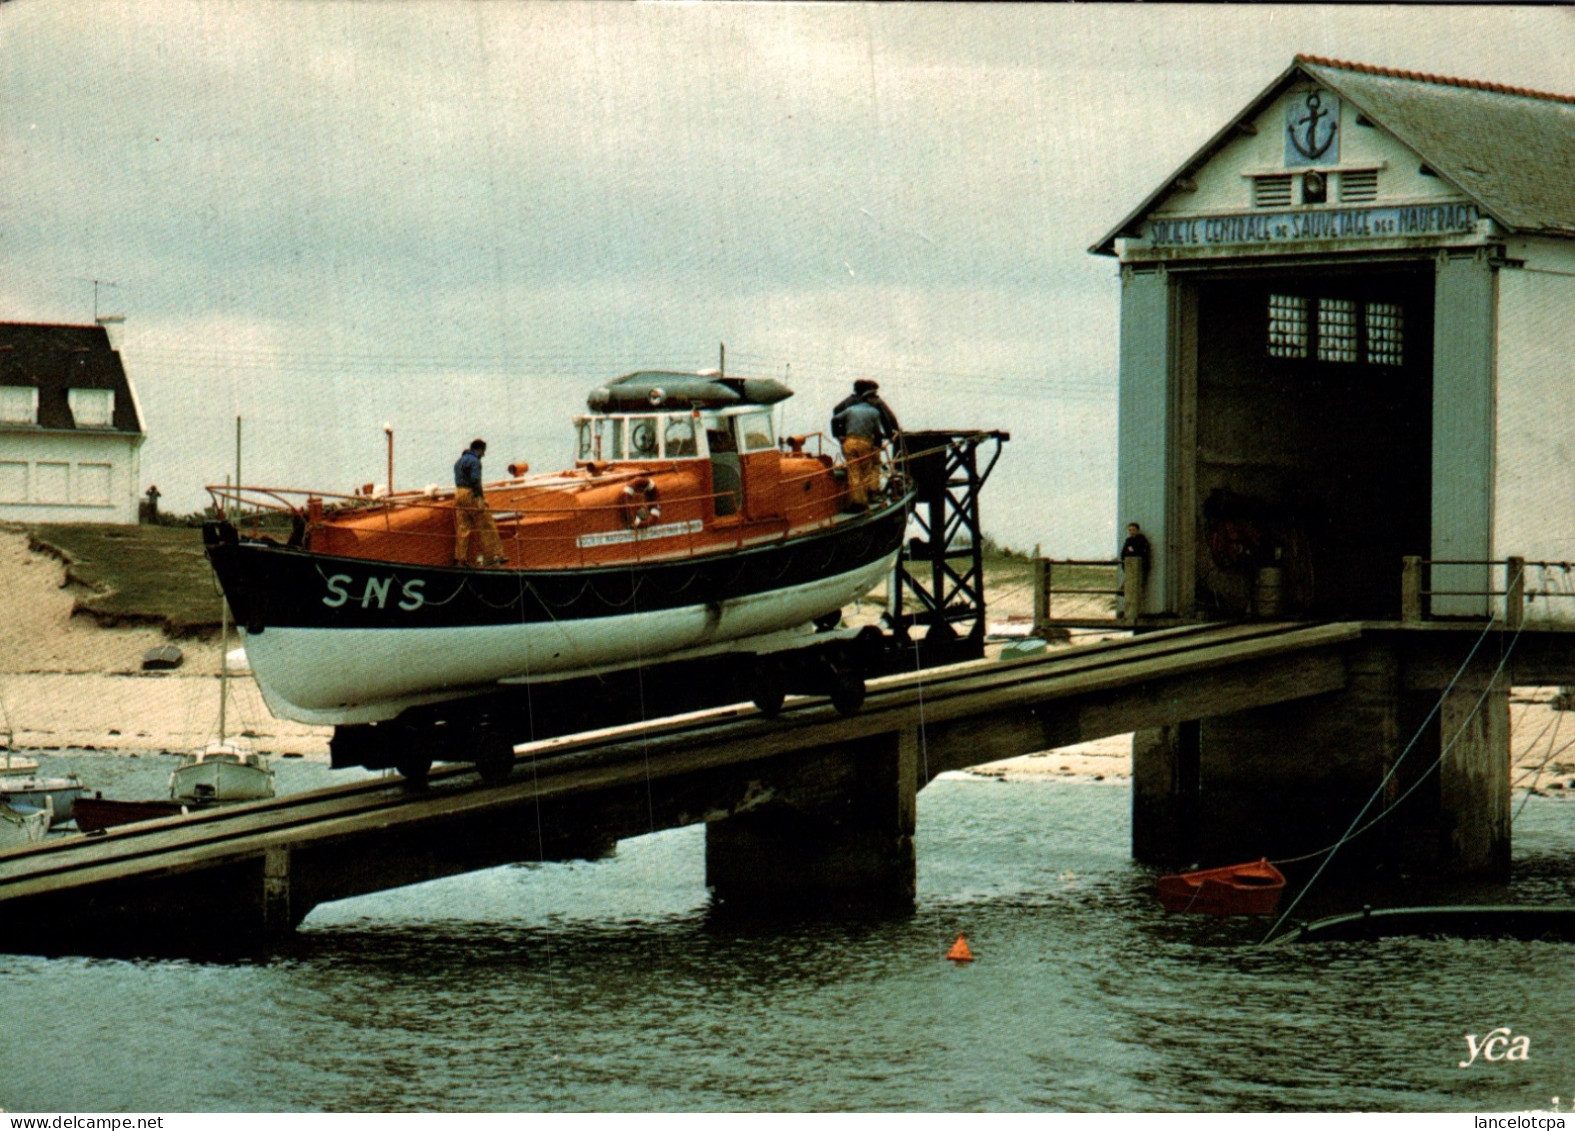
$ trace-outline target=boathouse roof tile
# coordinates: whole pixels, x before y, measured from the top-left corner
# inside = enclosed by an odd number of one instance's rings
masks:
[[[114,394],[112,422],[109,428],[83,429],[95,432],[143,433],[143,427],[135,397],[118,352],[113,347],[104,326],[15,323],[0,323],[0,385],[38,388],[37,428],[75,430],[77,426],[70,407],[68,389],[108,389]]]
[[[1234,136],[1237,128],[1304,75],[1333,90],[1378,127],[1412,150],[1433,172],[1477,202],[1480,208],[1511,232],[1575,237],[1575,95],[1555,94],[1488,82],[1393,69],[1300,54],[1290,67],[1089,251],[1114,255],[1114,240],[1130,231],[1184,177],[1204,164]]]

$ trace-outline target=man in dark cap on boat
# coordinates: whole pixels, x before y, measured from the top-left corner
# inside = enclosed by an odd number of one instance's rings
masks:
[[[854,392],[835,407],[832,419],[832,435],[840,441],[847,469],[849,502],[847,510],[857,513],[867,509],[870,494],[879,490],[879,468],[877,454],[883,442],[896,437],[900,429],[894,413],[878,395],[878,383],[867,378],[854,381]]]
[[[484,440],[478,438],[472,441],[468,448],[459,458],[454,467],[455,487],[455,515],[456,535],[454,551],[454,565],[462,567],[471,565],[469,550],[470,537],[473,530],[480,536],[481,554],[476,563],[483,565],[501,565],[507,561],[498,532],[483,495],[481,477],[481,461],[487,446]]]

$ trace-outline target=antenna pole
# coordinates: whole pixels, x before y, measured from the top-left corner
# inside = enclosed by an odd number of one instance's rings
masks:
[[[725,377],[725,343],[719,343],[719,376]]]
[[[241,509],[239,493],[242,481],[241,475],[242,459],[242,417],[236,416],[235,468],[236,511],[239,516]]]
[[[225,742],[227,734],[227,701],[228,679],[227,657],[229,622],[227,597],[221,596],[220,672],[219,677],[220,695],[218,729],[218,741],[221,746]],[[229,476],[226,480],[228,485]],[[239,428],[239,417],[237,423]]]
[[[387,449],[387,473],[388,493],[391,497],[394,492],[394,432],[391,424],[384,424]]]

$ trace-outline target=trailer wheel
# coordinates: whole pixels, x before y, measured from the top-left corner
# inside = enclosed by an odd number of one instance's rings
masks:
[[[513,746],[502,732],[484,725],[475,733],[472,760],[481,779],[488,784],[496,784],[506,780],[513,770],[515,759]]]
[[[433,734],[421,728],[396,726],[389,729],[388,741],[392,747],[391,764],[405,780],[408,788],[416,790],[425,788],[433,762],[432,748]],[[391,761],[383,761],[382,765],[388,765]]]
[[[830,697],[831,702],[838,713],[844,716],[850,716],[858,712],[866,698],[866,687],[864,679],[855,672],[840,672],[834,676]]]
[[[752,702],[763,715],[773,718],[779,714],[784,703],[786,692],[786,672],[781,661],[773,656],[762,656],[755,659],[748,677],[748,686]]]
[[[773,718],[779,714],[784,704],[785,698],[785,690],[779,685],[758,687],[753,696],[752,701],[761,714]]]
[[[415,789],[425,788],[433,762],[432,754],[415,748],[413,744],[396,754],[395,767],[405,780],[408,787]]]

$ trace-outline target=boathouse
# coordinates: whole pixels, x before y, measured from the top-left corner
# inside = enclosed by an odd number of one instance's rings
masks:
[[[1300,56],[1090,249],[1121,264],[1118,523],[1140,522],[1152,544],[1139,624],[1251,618],[1327,619],[1366,625],[1339,690],[1260,709],[1222,698],[1205,717],[1138,733],[1134,743],[1134,855],[1147,861],[1219,861],[1259,855],[1319,859],[1364,814],[1362,843],[1342,855],[1407,870],[1503,875],[1510,863],[1509,685],[1564,683],[1571,618],[1570,573],[1557,564],[1575,557],[1575,413],[1569,394],[1575,333],[1575,96]],[[1522,619],[1538,643],[1519,641]]]
[[[129,524],[137,522],[140,485],[140,450],[145,438],[141,413],[132,384],[104,326],[0,323],[0,519],[27,522],[83,522]]]
[[[1569,391],[1575,344],[1575,97],[1301,56],[1090,250],[1117,258],[1121,269],[1119,523],[1138,521],[1151,536],[1153,555],[1141,613],[1151,620],[1278,614],[1374,619],[1399,617],[1403,557],[1431,561],[1431,590],[1472,593],[1432,598],[1433,615],[1476,616],[1490,610],[1488,567],[1472,564],[1514,556],[1542,562],[1575,558],[1575,449]],[[1552,602],[1554,614],[1575,615],[1575,601]]]

